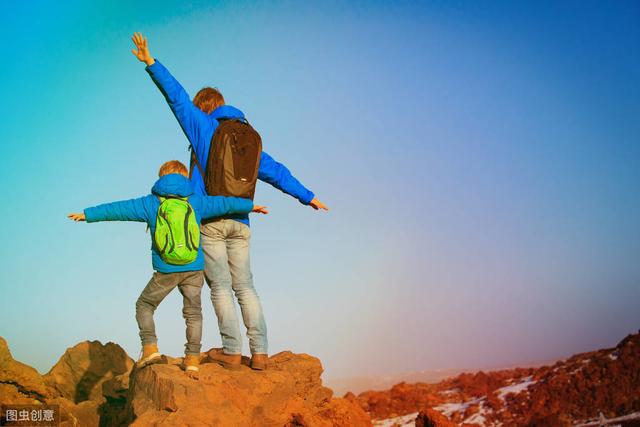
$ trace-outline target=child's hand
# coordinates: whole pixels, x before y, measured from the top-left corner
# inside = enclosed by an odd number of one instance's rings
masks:
[[[314,198],[309,204],[313,209],[318,210],[322,209],[323,210],[327,211],[329,210],[327,206],[326,206],[316,198]]]
[[[150,54],[147,44],[147,39],[140,33],[133,33],[132,39],[137,49],[133,49],[132,52],[138,59],[140,61],[146,63],[148,67],[155,62],[154,58]]]
[[[69,218],[72,220],[77,222],[84,221],[86,220],[85,215],[84,213],[72,213],[68,215],[68,219]]]
[[[255,213],[268,214],[268,209],[266,206],[254,205],[254,207],[252,211],[253,212]]]

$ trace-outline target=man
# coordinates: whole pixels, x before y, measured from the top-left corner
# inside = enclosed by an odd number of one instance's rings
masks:
[[[253,285],[249,256],[250,233],[248,215],[233,215],[201,225],[202,245],[205,255],[205,278],[211,289],[211,299],[217,316],[223,348],[210,350],[208,358],[230,369],[240,369],[242,342],[233,297],[234,293],[238,300],[252,353],[251,368],[259,370],[266,369],[268,349],[267,330],[260,301]],[[190,143],[199,165],[207,165],[211,139],[219,124],[218,119],[244,119],[244,114],[236,108],[225,104],[224,98],[218,89],[207,87],[198,92],[192,102],[186,91],[161,63],[153,58],[149,52],[147,41],[140,33],[135,33],[132,38],[136,48],[131,51],[139,60],[147,65],[147,71],[164,96]],[[266,153],[262,151],[257,178],[266,182],[317,210],[329,210],[292,175],[289,170]],[[197,194],[206,195],[203,177],[198,168],[192,168],[191,179]]]

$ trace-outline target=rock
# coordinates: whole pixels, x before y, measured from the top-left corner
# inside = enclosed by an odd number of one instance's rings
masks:
[[[87,400],[77,404],[68,399],[61,397],[57,397],[49,400],[47,403],[52,404],[56,404],[60,406],[60,412],[61,422],[60,427],[100,426],[100,408],[102,404],[101,402]]]
[[[102,388],[104,383],[130,371],[133,365],[133,361],[119,345],[110,342],[104,345],[97,341],[84,341],[67,350],[52,369],[44,377],[45,383],[57,392],[58,396],[68,399],[75,403],[80,403],[87,400],[103,400]]]
[[[409,384],[403,382],[393,386],[390,390],[384,391],[370,391],[362,393],[357,397],[357,400],[364,410],[370,414],[373,419],[386,419],[408,414],[418,412],[423,408],[428,408],[433,406],[440,402],[436,393],[437,389],[435,385],[422,383]]]
[[[237,371],[231,371],[213,363],[201,364],[199,381],[188,378],[175,362],[152,365],[133,372],[127,400],[128,421],[134,426],[164,426],[187,425],[210,426],[319,426],[371,426],[370,419],[364,411],[355,404],[344,399],[332,399],[332,390],[322,386],[321,378],[322,366],[318,359],[308,355],[283,352],[270,357],[267,371],[254,371],[244,365]]]
[[[420,412],[417,417],[415,421],[415,427],[455,427],[458,425],[450,421],[447,417],[436,411],[432,409],[427,409]]]
[[[356,399],[356,398],[355,394],[351,392],[347,392],[343,397],[345,399],[351,401],[355,401]]]
[[[164,356],[163,363],[132,371],[133,362],[119,345],[111,343],[104,345],[97,341],[86,341],[68,349],[58,362],[45,376],[41,376],[36,370],[13,359],[5,341],[0,337],[0,400],[4,403],[27,404],[54,404],[60,407],[61,427],[96,426],[106,427],[127,425],[142,426],[160,425],[225,426],[305,426],[312,427],[371,426],[370,418],[354,399],[334,399],[332,391],[322,385],[321,376],[323,370],[320,361],[312,356],[283,352],[270,357],[267,371],[253,371],[248,366],[249,358],[243,358],[243,365],[240,371],[229,371],[215,364],[202,364],[199,381],[186,376],[179,366],[181,359]]]
[[[356,398],[361,407],[377,420],[387,419],[420,411],[424,408],[446,410],[449,421],[462,425],[558,426],[579,424],[595,418],[601,413],[608,419],[640,413],[640,332],[628,336],[615,347],[575,355],[552,366],[544,366],[537,368],[520,368],[489,372],[467,373],[433,384],[418,383],[414,384],[399,383],[387,391],[371,391],[362,393]],[[423,416],[421,422],[433,421],[435,416],[432,412],[429,417]]]
[[[14,360],[4,339],[0,337],[0,402],[16,404],[53,404],[60,405],[61,427],[96,426],[103,420],[117,419],[113,414],[119,406],[121,413],[124,406],[128,384],[128,372],[132,365],[132,361],[120,347],[111,343],[104,346],[98,342],[83,342],[68,350],[46,376],[41,376],[34,368]],[[101,425],[117,425],[111,423]]]
[[[371,421],[370,417],[355,401],[344,398],[334,398],[330,401],[327,409],[321,413],[322,417],[331,421],[331,426],[351,426],[356,427],[363,426],[371,426]]]
[[[6,342],[1,336],[0,339],[0,402],[9,402],[17,404],[32,404],[43,403],[50,396],[50,392],[39,373],[34,368],[14,360]]]

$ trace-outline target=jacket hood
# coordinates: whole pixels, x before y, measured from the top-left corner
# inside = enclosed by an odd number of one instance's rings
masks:
[[[242,111],[232,106],[228,105],[222,105],[211,112],[211,116],[217,119],[222,117],[237,118],[243,118],[245,117]]]
[[[153,186],[151,191],[153,195],[162,196],[168,196],[170,195],[182,197],[186,197],[191,196],[194,192],[192,185],[189,179],[179,174],[168,174],[158,179]]]

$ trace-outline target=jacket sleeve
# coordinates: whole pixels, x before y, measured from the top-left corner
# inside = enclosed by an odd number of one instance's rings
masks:
[[[212,126],[212,122],[205,113],[194,105],[185,89],[181,85],[160,62],[156,58],[155,63],[145,68],[156,85],[163,95],[187,138],[195,149],[199,159],[204,159],[205,144],[202,135]]]
[[[267,183],[287,194],[297,199],[303,204],[308,205],[314,197],[314,193],[309,190],[296,179],[290,172],[287,167],[273,159],[270,155],[263,151],[261,156],[258,175],[258,179]]]
[[[242,214],[252,212],[254,205],[252,200],[243,198],[219,196],[204,196],[198,197],[200,200],[200,214],[202,219],[207,219],[232,214]]]
[[[88,208],[84,210],[86,222],[90,223],[102,221],[128,221],[149,222],[150,215],[146,200],[149,196],[145,197],[103,204],[93,207]]]

